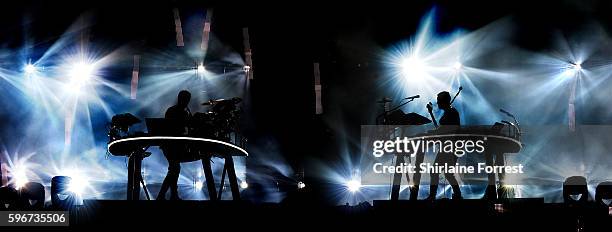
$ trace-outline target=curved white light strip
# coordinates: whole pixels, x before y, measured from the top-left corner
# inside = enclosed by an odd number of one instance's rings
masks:
[[[509,137],[503,136],[493,135],[473,134],[444,134],[442,135],[434,135],[420,136],[408,137],[407,136],[408,140],[422,139],[430,138],[451,137],[458,137],[462,136],[467,137],[489,137],[501,139],[509,140],[519,145],[520,149],[522,146],[521,142],[515,139]]]
[[[217,140],[211,139],[202,138],[190,137],[182,137],[162,136],[150,136],[146,137],[137,137],[127,138],[116,140],[108,144],[107,150],[111,148],[110,147],[117,143],[124,142],[132,141],[145,140],[156,140],[160,139],[167,140],[186,140],[195,141],[210,142],[220,144],[231,147],[240,151],[246,155],[247,157],[249,153],[245,150],[233,144]]]

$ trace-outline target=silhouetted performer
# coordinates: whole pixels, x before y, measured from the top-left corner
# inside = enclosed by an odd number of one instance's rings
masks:
[[[178,181],[180,173],[180,156],[187,152],[187,148],[183,145],[179,144],[169,144],[162,147],[163,152],[168,162],[168,171],[157,197],[158,200],[164,200],[168,188],[170,188],[171,194],[170,200],[180,200],[178,193]],[[165,118],[167,119],[171,126],[169,133],[173,136],[185,136],[188,132],[188,124],[191,117],[191,113],[188,107],[191,97],[190,92],[183,90],[178,95],[178,100],[176,105],[169,107],[165,114]]]
[[[445,112],[439,121],[440,126],[437,131],[444,131],[445,129],[449,129],[460,126],[460,117],[458,111],[451,106],[451,97],[449,92],[444,91],[437,94],[437,102],[438,108],[442,109]],[[456,164],[458,157],[453,153],[446,153],[439,151],[436,156],[434,163],[440,165],[448,164],[450,166]],[[461,199],[461,192],[457,181],[455,177],[454,173],[444,173],[445,177],[452,187],[453,192],[452,199]],[[434,200],[436,197],[439,180],[439,173],[432,173],[430,175],[430,192],[428,200]]]

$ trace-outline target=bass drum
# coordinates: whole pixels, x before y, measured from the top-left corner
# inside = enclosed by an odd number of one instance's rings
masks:
[[[215,122],[216,117],[217,118],[216,114],[212,112],[208,112],[204,113],[199,112],[194,114],[191,125],[190,136],[202,138],[209,138],[213,139],[217,137],[218,131],[218,127]]]

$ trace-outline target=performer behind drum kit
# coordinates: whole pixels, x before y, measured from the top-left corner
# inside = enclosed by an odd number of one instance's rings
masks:
[[[170,200],[180,200],[178,193],[178,181],[181,167],[180,162],[181,153],[187,152],[187,150],[184,146],[178,145],[164,145],[162,150],[168,162],[168,171],[156,200],[165,200],[165,195],[170,187],[171,195]],[[178,97],[177,104],[169,107],[165,114],[165,118],[172,121],[173,129],[169,132],[174,136],[183,136],[188,134],[188,127],[191,116],[191,112],[188,107],[191,97],[190,92],[183,90],[179,92]]]

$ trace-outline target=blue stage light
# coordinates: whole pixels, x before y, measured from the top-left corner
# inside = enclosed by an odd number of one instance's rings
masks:
[[[453,68],[457,71],[461,70],[463,68],[463,64],[462,63],[457,61],[457,63],[456,61],[453,65]]]
[[[197,69],[198,73],[203,74],[206,69],[204,65],[202,64],[201,64],[197,66]]]
[[[201,181],[196,181],[194,185],[196,191],[199,190],[201,190],[203,187],[203,182]]]
[[[84,179],[82,176],[74,176],[70,177],[72,178],[69,184],[68,190],[78,195],[81,195],[84,191],[88,185],[88,182],[85,177]]]
[[[26,173],[27,173],[27,170],[25,166],[17,166],[19,167],[15,167],[12,171],[12,176],[14,183],[15,188],[18,190],[22,188],[25,184],[29,182],[29,178],[28,180]]]
[[[240,187],[243,189],[245,189],[249,187],[248,183],[246,181],[242,181],[240,184]]]
[[[405,58],[400,62],[402,72],[405,76],[409,78],[414,76],[416,75],[420,75],[425,72],[426,66],[424,62],[422,60],[415,56],[412,56]]]
[[[582,69],[581,63],[577,63],[573,65],[573,69],[576,71],[581,71]]]
[[[93,75],[94,69],[93,65],[85,62],[79,62],[72,65],[70,72],[71,81],[74,82],[82,83],[88,80]]]
[[[351,192],[354,193],[359,191],[361,187],[362,186],[360,181],[356,180],[351,180],[346,183],[346,185],[347,189]]]
[[[27,74],[33,74],[37,72],[37,67],[33,64],[29,63],[27,64],[26,64],[24,68],[24,72]]]

